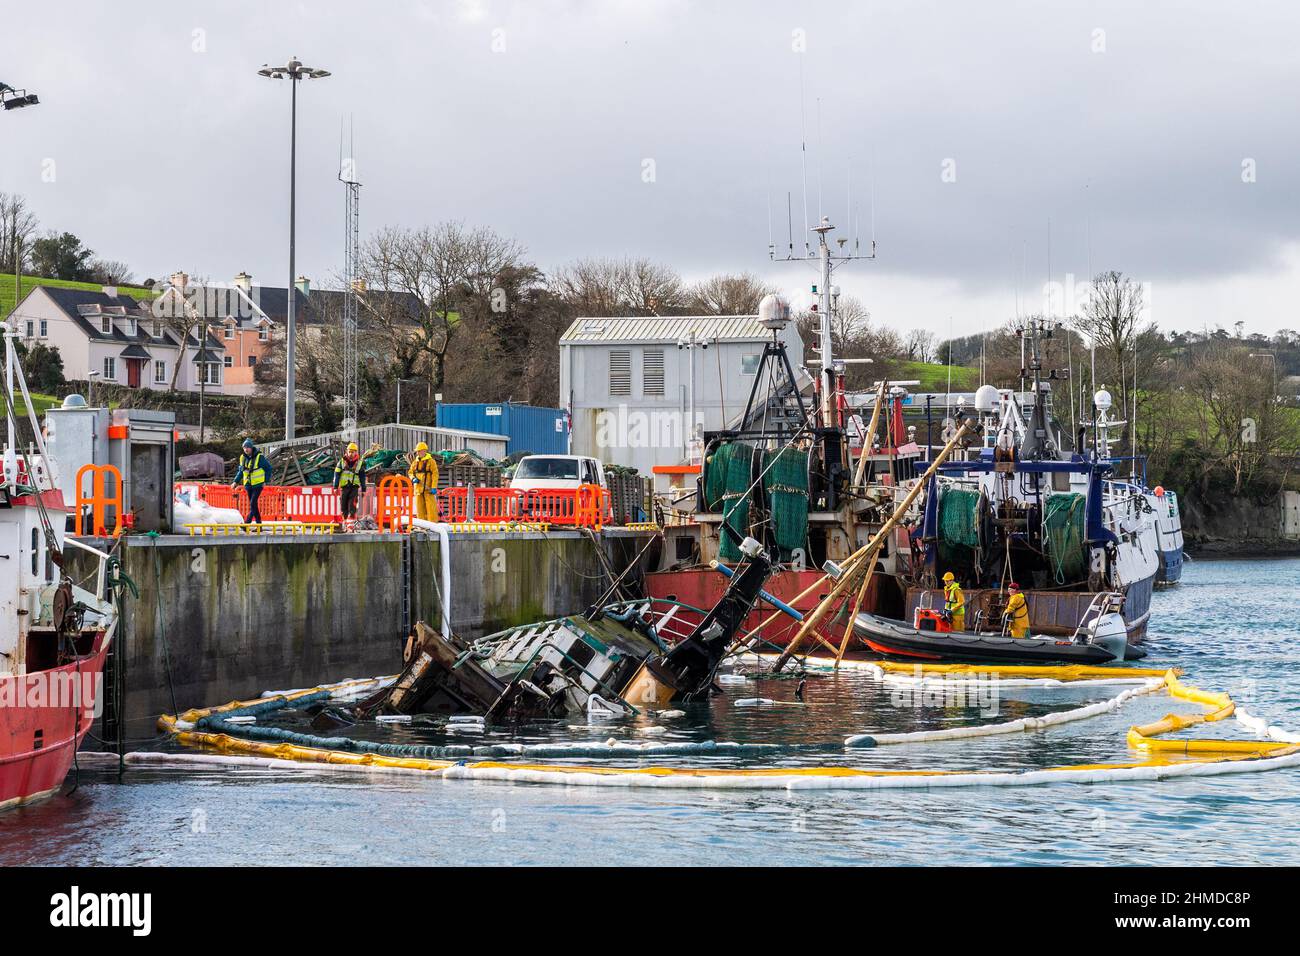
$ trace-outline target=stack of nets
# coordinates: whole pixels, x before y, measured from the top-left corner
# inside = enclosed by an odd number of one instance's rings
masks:
[[[736,539],[755,534],[751,525],[752,495],[749,490],[759,474],[764,474],[759,490],[772,526],[772,534],[779,560],[787,560],[795,548],[804,548],[807,531],[808,501],[808,453],[787,447],[780,452],[760,451],[747,443],[734,442],[718,446],[710,456],[705,471],[704,491],[706,508],[711,512],[723,514],[725,524],[736,532],[736,537],[721,530],[719,556],[724,561],[737,561],[741,557]]]
[[[1053,572],[1055,583],[1063,584],[1082,579],[1087,573],[1088,552],[1085,543],[1085,521],[1086,495],[1075,493],[1058,493],[1048,496],[1043,512],[1043,545]]]
[[[975,566],[980,545],[978,518],[980,492],[955,488],[945,488],[939,501],[938,539],[939,559],[944,568]]]

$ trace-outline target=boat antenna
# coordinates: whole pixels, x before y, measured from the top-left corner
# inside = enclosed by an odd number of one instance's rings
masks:
[[[775,251],[774,242],[772,208],[770,190],[770,175],[766,192],[767,204],[767,213],[769,233],[769,259],[774,259]]]
[[[806,140],[806,105],[804,89],[804,77],[803,62],[801,57],[799,65],[800,99],[801,139],[801,167],[803,198],[803,209],[805,225],[805,254],[811,254],[807,238],[810,227],[808,219],[807,157]]]

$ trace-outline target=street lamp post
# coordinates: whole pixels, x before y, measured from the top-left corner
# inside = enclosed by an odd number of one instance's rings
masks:
[[[403,382],[418,382],[420,378],[412,378],[404,379],[399,377],[397,380],[397,397],[396,424],[401,425],[401,389]]]
[[[289,255],[288,308],[286,343],[286,407],[285,440],[291,440],[295,437],[296,339],[297,290],[296,283],[295,252],[296,178],[296,92],[298,81],[304,78],[315,79],[330,76],[329,71],[305,66],[294,56],[284,66],[272,67],[265,65],[257,72],[262,76],[274,79],[290,78],[291,82],[291,141],[290,166]]]
[[[1277,403],[1278,379],[1277,355],[1271,351],[1265,351],[1257,353],[1249,353],[1249,357],[1254,359],[1265,358],[1270,359],[1272,367],[1273,383],[1273,389],[1272,402]]]

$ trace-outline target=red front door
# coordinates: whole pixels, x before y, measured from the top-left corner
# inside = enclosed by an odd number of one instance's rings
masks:
[[[129,388],[139,388],[141,383],[141,372],[144,362],[142,359],[126,359],[127,371],[127,383]]]

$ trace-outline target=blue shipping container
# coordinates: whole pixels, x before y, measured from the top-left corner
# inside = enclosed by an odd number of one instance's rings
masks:
[[[503,435],[508,438],[507,453],[564,454],[568,453],[568,424],[566,410],[506,402],[481,404],[437,404],[437,422],[439,426]]]

